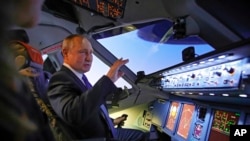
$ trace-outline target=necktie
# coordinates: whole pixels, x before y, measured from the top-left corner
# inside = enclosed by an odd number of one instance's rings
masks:
[[[104,105],[103,103],[100,107],[100,108],[102,112],[103,117],[104,115],[105,120],[107,123],[109,127],[109,129],[110,129],[113,136],[113,138],[117,139],[115,138],[117,138],[117,134],[112,121],[109,116],[108,111]],[[85,75],[83,73],[82,80],[84,81],[85,85],[88,89],[92,87],[92,86]]]
[[[88,89],[92,87],[92,86],[85,75],[83,73],[82,78],[82,79],[85,84],[85,85]]]

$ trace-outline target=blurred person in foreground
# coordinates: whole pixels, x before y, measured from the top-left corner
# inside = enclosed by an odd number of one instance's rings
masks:
[[[87,37],[82,35],[74,34],[65,38],[62,44],[63,64],[60,70],[54,73],[50,79],[48,91],[48,97],[52,107],[57,114],[59,116],[75,135],[74,139],[91,138],[106,138],[107,140],[132,141],[142,141],[146,140],[146,134],[140,130],[121,128],[115,128],[113,127],[123,121],[125,117],[119,117],[115,119],[111,119],[108,114],[105,104],[107,95],[114,93],[118,89],[114,83],[125,74],[119,69],[124,65],[130,61],[127,59],[117,59],[110,68],[106,75],[104,75],[92,86],[85,75],[86,72],[90,71],[93,59],[93,49],[91,44]]]
[[[33,27],[38,24],[40,16],[42,4],[43,4],[44,0],[2,0],[0,3],[1,6],[0,11],[0,16],[2,20],[0,24],[0,67],[1,65],[0,74],[1,77],[0,82],[0,92],[1,90],[0,99],[0,127],[1,137],[9,141],[53,141],[54,137],[46,120],[30,91],[27,85],[22,78],[18,73],[13,62],[13,55],[8,45],[8,32],[12,26],[17,26],[25,28],[29,28]]]

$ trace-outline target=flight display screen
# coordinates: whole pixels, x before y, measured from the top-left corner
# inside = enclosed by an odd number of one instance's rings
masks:
[[[86,8],[93,11],[98,13],[106,17],[108,17],[114,19],[122,18],[123,16],[126,4],[126,0],[65,0],[77,5],[81,7]]]
[[[250,116],[249,112],[246,116],[245,123],[246,125],[250,125]]]
[[[195,106],[193,105],[188,104],[184,104],[181,114],[181,116],[177,132],[178,136],[179,135],[185,139],[187,139],[189,132],[192,119],[192,116],[195,110]]]
[[[214,114],[213,123],[212,121],[212,126],[209,138],[209,141],[212,141],[218,139],[218,138],[222,140],[220,141],[228,141],[229,139],[230,129],[230,125],[236,125],[238,123],[240,116],[240,114],[236,112],[231,112],[219,110],[216,110]]]
[[[195,127],[194,130],[193,135],[196,139],[200,139],[201,138],[202,128],[203,130],[203,125],[199,123],[195,123]]]
[[[176,102],[172,102],[171,105],[168,116],[167,120],[166,127],[167,128],[172,131],[173,131],[177,120],[179,105],[180,107],[180,103]]]

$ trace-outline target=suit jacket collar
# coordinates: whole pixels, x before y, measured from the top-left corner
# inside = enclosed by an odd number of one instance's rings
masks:
[[[70,69],[65,66],[62,66],[60,71],[61,71],[65,72],[73,78],[75,82],[79,87],[82,91],[86,91],[87,89],[87,88],[82,81],[82,80],[79,79]]]

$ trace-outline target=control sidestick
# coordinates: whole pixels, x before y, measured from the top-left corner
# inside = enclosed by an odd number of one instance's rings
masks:
[[[124,114],[120,117],[125,117],[125,119],[118,124],[117,127],[117,128],[121,128],[124,124],[124,121],[127,120],[128,115],[126,114]]]

